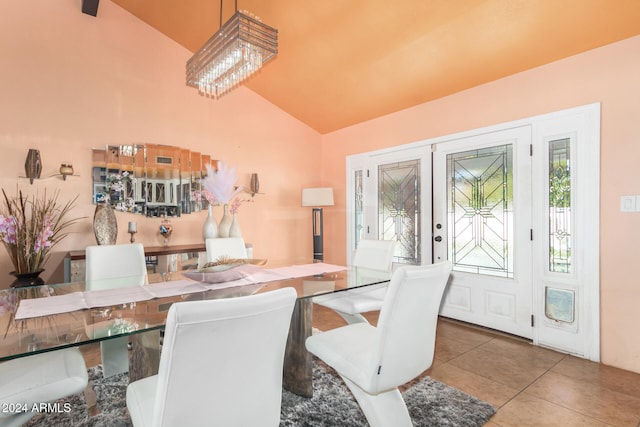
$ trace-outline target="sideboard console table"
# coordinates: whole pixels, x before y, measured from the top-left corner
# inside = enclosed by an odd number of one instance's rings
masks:
[[[163,273],[191,268],[197,268],[199,259],[206,259],[206,248],[204,242],[195,244],[160,246],[144,246],[147,268],[152,273]],[[84,281],[86,264],[85,261],[85,250],[77,250],[68,252],[64,260],[64,278],[65,282],[71,282]]]

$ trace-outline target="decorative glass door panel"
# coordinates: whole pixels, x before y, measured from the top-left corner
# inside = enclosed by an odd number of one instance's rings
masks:
[[[359,169],[354,172],[354,218],[353,216],[354,224],[354,237],[355,249],[357,249],[359,241],[363,239],[364,225],[364,205],[363,170]]]
[[[571,178],[570,155],[570,138],[549,141],[549,271],[560,273],[571,273],[572,269],[571,254],[572,239],[571,226]]]
[[[452,262],[454,270],[507,277],[513,277],[513,206],[512,145],[500,146],[447,154],[448,199],[448,238],[449,258]]]
[[[395,262],[407,264],[420,264],[421,258],[419,241],[420,229],[420,159],[408,161],[378,165],[378,196],[379,240],[394,240],[398,242],[395,254]]]

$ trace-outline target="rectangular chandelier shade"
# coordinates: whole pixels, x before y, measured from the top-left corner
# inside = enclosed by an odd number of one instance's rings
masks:
[[[277,54],[277,38],[278,30],[263,23],[257,18],[245,11],[237,11],[186,63],[186,84],[198,89],[199,93],[217,99],[241,83],[260,69],[263,65]]]

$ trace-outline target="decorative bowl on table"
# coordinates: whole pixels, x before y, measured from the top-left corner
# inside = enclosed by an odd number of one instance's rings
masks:
[[[208,283],[219,283],[237,280],[244,278],[252,274],[261,269],[260,265],[264,265],[267,260],[257,259],[226,259],[222,261],[217,260],[204,265],[204,267],[196,270],[190,270],[182,272],[182,275],[196,281]]]

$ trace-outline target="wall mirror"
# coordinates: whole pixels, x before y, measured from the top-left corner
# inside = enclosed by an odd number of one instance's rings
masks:
[[[217,160],[212,160],[211,156],[178,147],[154,144],[133,144],[129,145],[109,145],[105,148],[97,148],[92,150],[93,203],[110,203],[115,210],[141,214],[152,217],[177,216],[206,209],[208,202],[202,195],[201,179],[207,175],[206,165],[210,164],[217,171]]]

